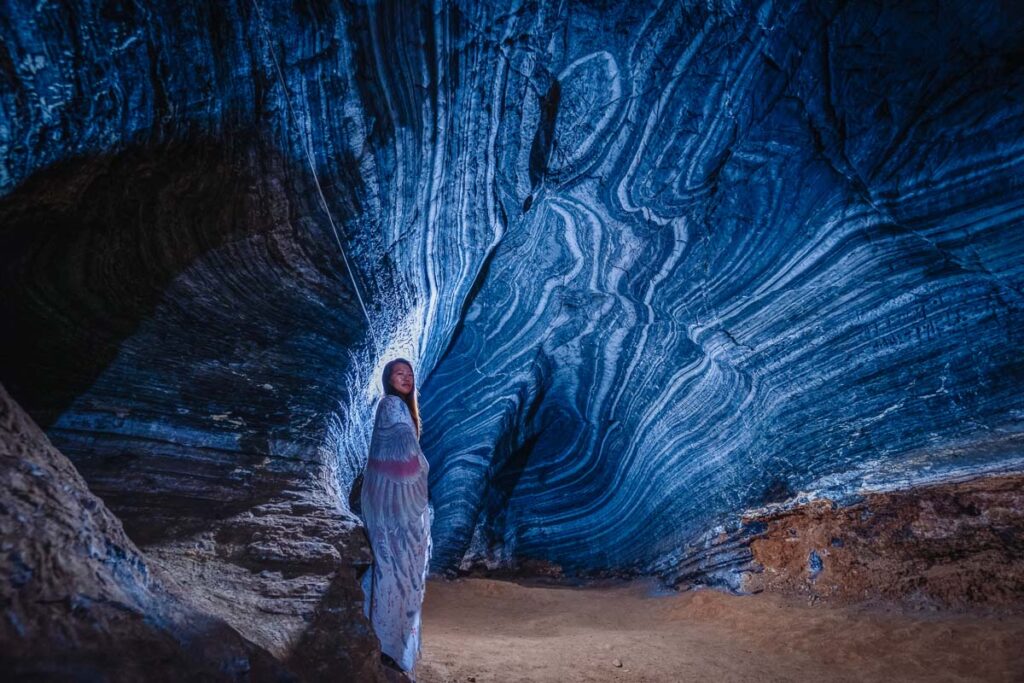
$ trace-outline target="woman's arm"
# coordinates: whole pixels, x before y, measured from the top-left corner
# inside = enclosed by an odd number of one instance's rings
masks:
[[[369,463],[378,462],[407,462],[411,460],[417,460],[421,453],[417,436],[407,409],[399,397],[387,394],[381,401],[378,408],[370,444]],[[405,471],[399,467],[394,473],[400,474]]]
[[[375,523],[388,525],[418,517],[427,506],[427,464],[422,455],[411,419],[401,399],[395,396],[387,396],[379,403],[363,485],[361,507],[368,524],[373,519]]]

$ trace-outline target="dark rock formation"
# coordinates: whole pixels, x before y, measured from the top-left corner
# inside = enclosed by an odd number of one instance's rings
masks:
[[[435,510],[435,568],[473,564],[558,566],[569,572],[683,572],[699,558],[688,553],[745,510],[811,493],[871,490],[886,476],[917,486],[937,479],[1022,469],[1020,451],[1003,445],[1021,431],[1024,312],[1021,216],[1024,169],[1024,11],[958,3],[604,3],[218,2],[182,8],[87,0],[71,5],[13,0],[0,13],[0,316],[14,331],[0,337],[0,376],[154,560],[192,580],[195,600],[283,659],[312,641],[358,671],[368,652],[354,578],[367,561],[366,547],[344,502],[364,456],[377,367],[397,353],[416,361]],[[701,560],[710,570],[733,560],[714,552]],[[325,642],[327,623],[351,627]]]
[[[343,385],[345,343],[354,344],[353,312],[328,312],[316,292],[331,300],[333,281],[290,224],[273,224],[275,211],[287,216],[289,204],[280,188],[280,160],[239,139],[230,150],[200,142],[125,152],[109,159],[67,165],[36,178],[7,199],[6,242],[18,244],[20,260],[7,271],[15,297],[5,301],[18,328],[32,333],[16,338],[13,358],[41,358],[40,364],[11,364],[40,382],[25,394],[45,418],[59,412],[48,432],[72,456],[92,487],[121,518],[129,534],[158,562],[189,585],[198,606],[224,618],[247,637],[286,661],[300,642],[317,639],[321,613],[351,615],[345,629],[329,626],[334,652],[317,664],[372,679],[377,648],[360,611],[362,598],[356,577],[370,562],[369,548],[355,518],[338,505],[335,453],[324,446],[332,427],[332,393],[317,394],[324,382]],[[309,286],[264,277],[278,268],[289,268]],[[47,272],[78,273],[66,281],[51,282]],[[45,300],[46,317],[31,312]],[[314,664],[303,656],[298,667]]]
[[[296,680],[271,655],[244,639],[224,621],[192,609],[173,580],[151,566],[125,534],[120,523],[91,492],[70,462],[51,445],[45,436],[0,385],[0,481],[5,492],[0,510],[0,603],[3,614],[0,623],[0,664],[6,680],[174,681],[189,680]]]
[[[272,62],[251,5],[158,14],[132,6],[78,5],[74,8],[8,5],[4,47],[18,57],[3,99],[6,112],[23,111],[5,122],[6,195],[0,203],[0,250],[4,254],[2,316],[16,332],[3,340],[3,377],[33,413],[154,562],[180,578],[195,606],[224,618],[248,638],[303,673],[373,681],[380,674],[376,642],[365,621],[357,578],[370,562],[369,549],[356,519],[340,504],[338,472],[356,468],[340,459],[338,413],[352,404],[354,428],[367,401],[351,385],[350,361],[367,331],[330,224],[323,223],[314,182],[297,149],[289,155],[290,126],[283,91],[268,96]],[[333,157],[329,195],[337,220],[352,217],[360,184],[351,156]],[[67,85],[56,121],[43,106],[50,77]],[[50,55],[41,71],[32,66],[36,54]],[[355,261],[372,241],[351,250]],[[314,30],[310,51],[322,49]]]
[[[220,520],[211,520],[203,531],[144,546],[148,557],[187,588],[189,598],[197,608],[221,618],[309,680],[383,680],[377,642],[363,614],[359,578],[372,559],[363,532],[349,516],[338,510],[322,493],[289,491],[275,502],[258,505],[245,512]]]

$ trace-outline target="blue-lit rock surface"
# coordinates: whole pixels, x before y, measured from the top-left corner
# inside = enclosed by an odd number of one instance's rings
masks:
[[[821,494],[833,497],[1021,467],[1024,186],[1024,13],[1007,5],[838,3],[437,3],[281,3],[264,0],[168,10],[82,1],[73,8],[14,1],[3,8],[0,96],[2,314],[15,331],[0,342],[3,380],[147,550],[183,572],[197,572],[209,609],[226,615],[236,594],[274,616],[242,633],[287,658],[339,563],[353,574],[367,562],[352,516],[339,507],[364,458],[377,369],[392,354],[416,362],[435,517],[434,569],[540,561],[578,572],[674,572],[695,546],[752,507]],[[274,571],[301,595],[280,602]]]
[[[471,231],[494,225],[493,248],[481,259],[476,283],[458,289],[459,317],[442,352],[428,342],[424,360],[433,371],[423,394],[426,451],[432,462],[437,568],[456,566],[467,552],[492,564],[533,557],[575,570],[671,568],[689,552],[687,540],[728,523],[746,509],[816,491],[839,499],[861,488],[891,488],[958,473],[1021,466],[1022,295],[1023,71],[1019,60],[1021,16],[949,5],[884,10],[867,5],[691,10],[670,3],[657,9],[574,6],[563,15],[518,16],[492,28],[501,53],[476,84],[460,68],[457,92],[502,89],[486,127],[474,122],[465,103],[450,134],[485,127],[494,143],[465,150],[451,200],[437,203],[439,235],[464,231],[463,243],[482,243]],[[444,272],[463,273],[463,259]],[[496,157],[493,181],[486,157]]]

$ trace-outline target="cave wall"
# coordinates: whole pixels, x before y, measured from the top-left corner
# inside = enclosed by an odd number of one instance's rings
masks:
[[[567,572],[672,572],[695,542],[750,509],[800,496],[842,498],[899,481],[911,485],[972,473],[1021,469],[1022,203],[1022,13],[1005,5],[952,3],[766,3],[570,3],[510,13],[504,21],[481,22],[496,45],[492,77],[503,118],[495,130],[496,193],[506,223],[424,392],[425,441],[437,514],[435,568],[499,567],[541,561]]]
[[[58,5],[7,4],[4,8],[3,160],[0,249],[4,255],[2,313],[10,333],[0,344],[4,381],[115,514],[152,565],[180,579],[192,608],[222,618],[248,639],[311,680],[350,676],[372,681],[383,678],[376,642],[364,617],[358,578],[372,560],[364,532],[338,490],[356,468],[339,447],[342,423],[358,428],[370,407],[353,374],[360,349],[370,341],[359,298],[385,300],[398,291],[389,268],[363,277],[364,291],[356,291],[344,259],[370,264],[367,250],[382,249],[383,239],[371,236],[342,254],[334,233],[358,229],[376,195],[362,183],[359,153],[348,146],[348,135],[362,147],[357,121],[348,117],[306,139],[299,128],[309,104],[290,109],[284,87],[301,92],[308,80],[322,86],[316,97],[341,107],[351,74],[327,59],[345,29],[312,7],[305,15],[278,8],[302,29],[292,33],[290,81],[276,80],[269,15],[265,31],[251,5],[180,8],[111,3]],[[306,145],[323,146],[325,134],[334,150],[322,186],[335,226],[325,219],[314,175],[305,158]],[[392,314],[384,310],[374,318],[385,332]]]
[[[171,9],[124,2],[7,3],[2,15],[0,212],[4,316],[16,332],[0,340],[0,376],[148,552],[191,573],[218,566],[201,595],[243,576],[252,605],[269,597],[258,567],[304,583],[302,609],[290,603],[279,625],[242,633],[258,642],[295,644],[334,576],[325,567],[340,561],[354,575],[366,563],[342,495],[361,465],[378,365],[397,352],[416,361],[435,512],[435,570],[544,561],[577,572],[673,572],[694,540],[747,509],[817,491],[838,499],[888,478],[913,483],[1020,468],[1022,127],[1024,80],[1019,42],[1024,12],[995,4],[877,3],[342,3],[264,1]],[[297,529],[308,542],[271,558],[267,542]]]
[[[748,527],[760,527],[749,543],[754,571],[741,574],[742,590],[800,594],[834,603],[873,601],[932,609],[969,609],[981,606],[992,609],[1019,610],[1024,596],[1024,476],[1005,475],[916,487],[910,490],[870,493],[854,504],[840,507],[829,501],[817,501],[791,509],[765,513],[745,519]]]
[[[678,588],[709,586],[742,593],[772,592],[806,599],[812,604],[846,605],[872,603],[889,607],[896,605],[915,610],[962,610],[1019,613],[1024,602],[1024,478],[1019,474],[996,474],[947,479],[943,482],[874,490],[839,501],[824,497],[771,504],[746,512],[688,545],[680,559],[665,569],[664,578]]]
[[[0,478],[6,490],[0,510],[0,537],[3,541],[0,565],[4,579],[0,584],[0,640],[4,645],[0,659],[5,675],[16,680],[64,680],[151,681],[211,680],[295,681],[297,677],[265,651],[243,638],[224,621],[194,609],[186,598],[181,584],[152,565],[125,534],[120,522],[89,489],[74,467],[54,446],[0,385]]]

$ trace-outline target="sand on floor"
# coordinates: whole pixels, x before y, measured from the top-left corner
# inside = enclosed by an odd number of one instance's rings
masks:
[[[801,600],[770,594],[736,596],[708,589],[679,593],[661,591],[653,580],[582,587],[559,586],[465,577],[456,581],[430,580],[424,604],[422,654],[415,673],[420,683],[550,681],[568,682],[633,681],[1024,681],[1024,616],[908,612],[897,608],[812,606]]]

